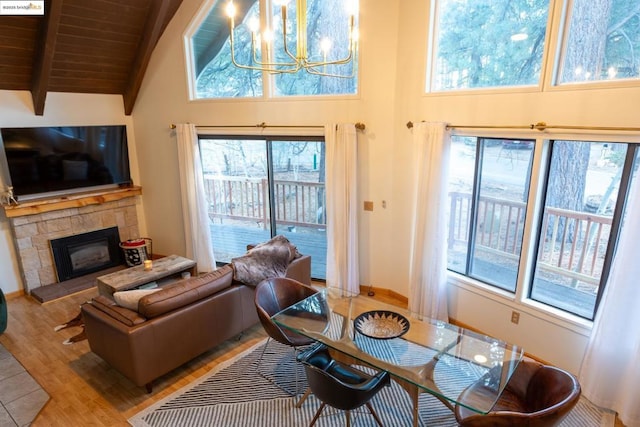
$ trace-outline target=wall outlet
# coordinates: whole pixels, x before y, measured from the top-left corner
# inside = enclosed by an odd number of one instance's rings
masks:
[[[512,311],[511,320],[512,323],[517,324],[519,323],[520,313],[515,311]]]
[[[373,211],[373,201],[364,201],[364,210],[367,211]]]

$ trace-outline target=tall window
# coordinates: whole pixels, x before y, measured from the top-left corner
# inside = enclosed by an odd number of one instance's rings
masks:
[[[450,269],[515,293],[521,252],[530,178],[533,140],[521,140],[453,137],[450,172],[449,248],[448,265]]]
[[[637,164],[636,144],[609,141],[492,139],[471,137],[454,137],[450,171],[449,269],[504,290],[587,319],[593,318],[608,275],[622,221],[628,188]],[[529,194],[533,177],[537,177],[541,194]],[[536,168],[533,161],[533,149],[539,149],[543,159]]]
[[[263,242],[278,234],[286,236],[304,254],[312,256],[312,278],[324,279],[326,275],[325,160],[323,138],[304,137],[304,139],[284,138],[257,139],[249,137],[238,138],[207,136],[200,136],[200,149],[206,193],[212,225],[211,230],[215,256],[218,262],[230,262],[232,258],[244,254],[247,245]]]
[[[429,92],[536,86],[542,85],[545,68],[553,68],[551,85],[620,81],[640,78],[640,8],[637,0],[564,0],[562,8],[554,8],[561,15],[550,19],[550,0],[434,0],[432,4],[432,32],[427,84]],[[558,22],[559,43],[547,43],[548,26],[551,21]],[[553,47],[556,51],[545,54],[545,46]]]
[[[431,77],[428,81],[428,90],[438,91],[497,87],[532,86],[539,85],[549,10],[549,0],[439,0],[434,2],[435,10],[433,45],[430,70]]]
[[[357,81],[357,56],[348,64],[326,66],[320,72],[342,76],[331,77],[312,74],[302,70],[295,73],[274,74],[240,68],[232,65],[228,21],[225,11],[227,1],[214,1],[209,11],[192,24],[193,29],[185,39],[188,46],[193,98],[197,99],[210,98],[232,98],[274,96],[356,95],[358,88]],[[310,60],[316,61],[341,59],[346,57],[349,44],[349,13],[347,6],[353,7],[354,0],[307,0],[307,47]],[[273,30],[273,41],[268,45],[257,41],[256,59],[264,61],[263,49],[269,49],[278,62],[292,62],[282,51],[283,46],[280,2],[273,0],[234,0],[236,11],[234,36],[235,58],[239,64],[249,65],[253,56],[252,45],[252,28],[259,26],[262,30],[269,25]],[[295,55],[297,25],[295,3],[288,1],[287,44]],[[332,41],[327,52],[321,49],[325,38]]]
[[[640,8],[637,0],[573,0],[567,14],[568,18],[564,31],[564,46],[559,83],[571,83],[636,78],[640,77]]]

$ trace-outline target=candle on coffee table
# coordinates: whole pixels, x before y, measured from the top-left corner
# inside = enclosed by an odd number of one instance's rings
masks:
[[[144,263],[144,270],[146,271],[150,271],[152,268],[152,260],[145,260]]]

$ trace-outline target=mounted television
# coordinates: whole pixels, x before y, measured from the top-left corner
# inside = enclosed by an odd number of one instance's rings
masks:
[[[50,197],[94,189],[122,186],[131,184],[126,125],[109,125],[107,126],[81,126],[14,128],[4,128],[0,130],[8,167],[10,182],[14,195],[18,201],[42,197]]]

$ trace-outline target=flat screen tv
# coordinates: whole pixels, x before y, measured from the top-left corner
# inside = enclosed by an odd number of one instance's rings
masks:
[[[50,197],[83,191],[96,188],[105,188],[130,185],[131,181],[126,129],[126,125],[109,125],[105,126],[75,126],[53,127],[4,128],[0,130],[8,167],[10,182],[14,195],[18,201],[42,197]]]

